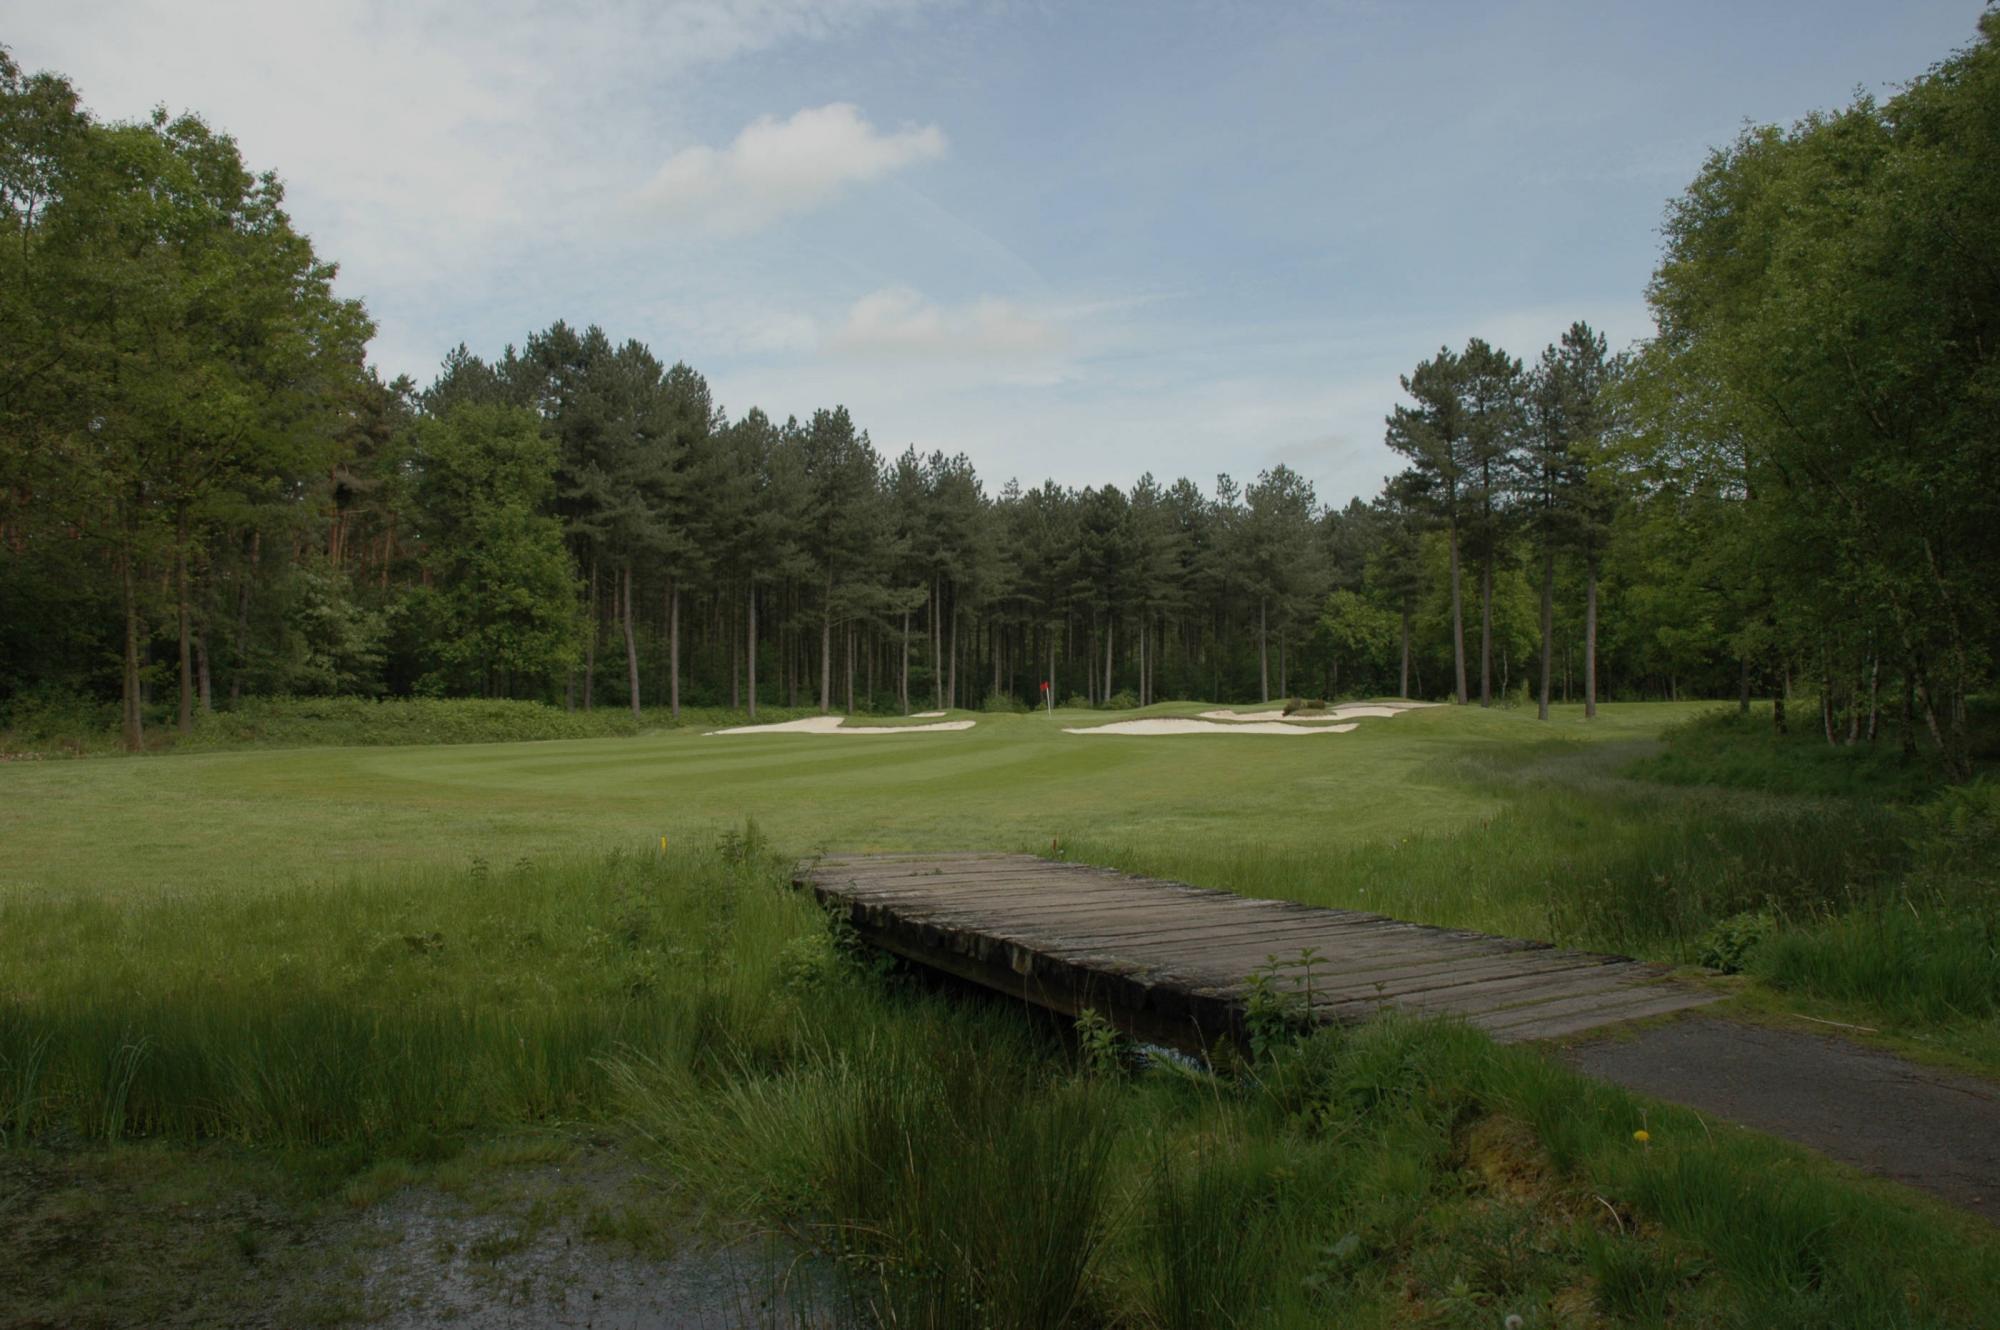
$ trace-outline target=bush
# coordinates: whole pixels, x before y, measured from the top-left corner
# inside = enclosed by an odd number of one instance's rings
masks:
[[[231,710],[198,717],[194,734],[182,746],[199,749],[250,746],[376,745],[494,742],[600,737],[635,733],[641,726],[626,709],[570,712],[534,701],[418,698],[377,701],[352,697],[246,699]]]
[[[1632,775],[1676,785],[1710,785],[1791,794],[1846,796],[1882,801],[1911,801],[1925,796],[1945,784],[1946,772],[1927,746],[1917,761],[1905,761],[1894,734],[1886,727],[1875,743],[1829,745],[1810,712],[1785,735],[1774,732],[1768,707],[1758,707],[1746,716],[1733,708],[1700,715],[1664,732],[1665,750],[1634,765]]]
[[[1120,690],[1102,703],[1102,709],[1109,710],[1128,710],[1137,708],[1138,702],[1136,694],[1130,690]]]
[[[997,689],[988,694],[982,703],[981,710],[988,713],[1013,714],[1024,714],[1030,710],[1028,706],[1012,694]]]
[[[62,748],[78,751],[91,740],[102,738],[119,727],[117,704],[103,701],[58,685],[49,685],[29,690],[7,701],[0,710],[0,751],[38,750]]]
[[[1741,972],[1750,958],[1775,931],[1777,921],[1767,912],[1742,912],[1729,917],[1714,925],[1699,941],[1696,958],[1699,964],[1727,975]]]
[[[1304,699],[1294,698],[1287,701],[1284,706],[1282,714],[1288,716],[1306,711],[1325,711],[1328,705],[1325,699]]]

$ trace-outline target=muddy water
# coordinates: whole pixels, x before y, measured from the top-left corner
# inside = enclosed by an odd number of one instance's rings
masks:
[[[447,1326],[478,1326],[501,1330],[537,1330],[546,1327],[634,1330],[843,1330],[854,1323],[837,1313],[832,1281],[825,1269],[770,1242],[719,1245],[691,1238],[667,1255],[637,1252],[622,1244],[587,1239],[569,1218],[548,1219],[531,1212],[479,1213],[458,1200],[430,1191],[410,1191],[370,1208],[359,1240],[364,1314],[372,1325],[402,1330]]]

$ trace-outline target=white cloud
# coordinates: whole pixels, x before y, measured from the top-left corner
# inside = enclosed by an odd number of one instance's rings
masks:
[[[946,137],[936,125],[906,126],[888,134],[877,131],[850,102],[800,110],[783,121],[767,115],[747,125],[725,149],[693,146],[671,155],[641,191],[642,199],[664,215],[698,219],[717,231],[740,232],[757,228],[787,214],[808,210],[828,200],[847,185],[875,181],[903,168],[940,157],[946,150]]]
[[[874,291],[854,303],[843,322],[827,340],[827,349],[844,355],[864,357],[943,359],[968,357],[1015,360],[1048,357],[1062,350],[1067,340],[1059,323],[1032,313],[1007,300],[989,297],[958,306],[936,305],[908,287],[894,286]]]
[[[343,263],[343,292],[368,296],[372,305],[456,303],[509,267],[544,269],[550,251],[593,252],[625,220],[616,205],[657,158],[657,143],[703,95],[705,73],[745,57],[848,35],[922,0],[618,0],[582,12],[548,0],[496,0],[473,11],[445,0],[328,0],[308,6],[253,0],[73,0],[11,12],[4,38],[22,65],[68,73],[94,111],[110,119],[142,116],[155,104],[191,109],[237,137],[252,169],[276,169],[287,182],[294,216],[325,254]]]

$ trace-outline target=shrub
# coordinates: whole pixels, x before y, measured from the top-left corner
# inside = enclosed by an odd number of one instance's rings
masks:
[[[1102,709],[1109,710],[1126,710],[1135,709],[1138,705],[1137,695],[1132,690],[1119,690],[1102,703]]]
[[[994,690],[988,694],[982,703],[981,710],[988,713],[1023,714],[1029,710],[1028,706],[1012,694],[999,690]]]
[[[1282,714],[1288,716],[1304,711],[1324,711],[1328,705],[1325,699],[1308,699],[1292,698],[1285,703]]]
[[[1740,973],[1750,958],[1775,931],[1776,920],[1767,912],[1742,912],[1720,921],[1707,931],[1698,944],[1697,959],[1699,964],[1726,974]]]

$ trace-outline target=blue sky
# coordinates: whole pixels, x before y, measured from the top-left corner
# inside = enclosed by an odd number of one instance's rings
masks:
[[[1974,36],[1976,0],[1675,3],[986,4],[919,0],[697,0],[638,4],[192,3],[188,0],[75,0],[13,15],[0,35],[24,66],[67,72],[100,116],[132,117],[159,103],[200,112],[287,180],[294,216],[378,319],[377,364],[425,381],[459,340],[488,355],[559,317],[637,339],[704,372],[732,414],[757,404],[778,417],[844,402],[882,449],[967,450],[993,489],[1010,476],[1084,484],[1296,466],[1331,503],[1374,492],[1394,463],[1380,441],[1400,373],[1441,345],[1481,334],[1530,360],[1574,318],[1589,319],[1621,346],[1648,331],[1643,299],[1664,202],[1747,121],[1782,121],[1905,81]]]

